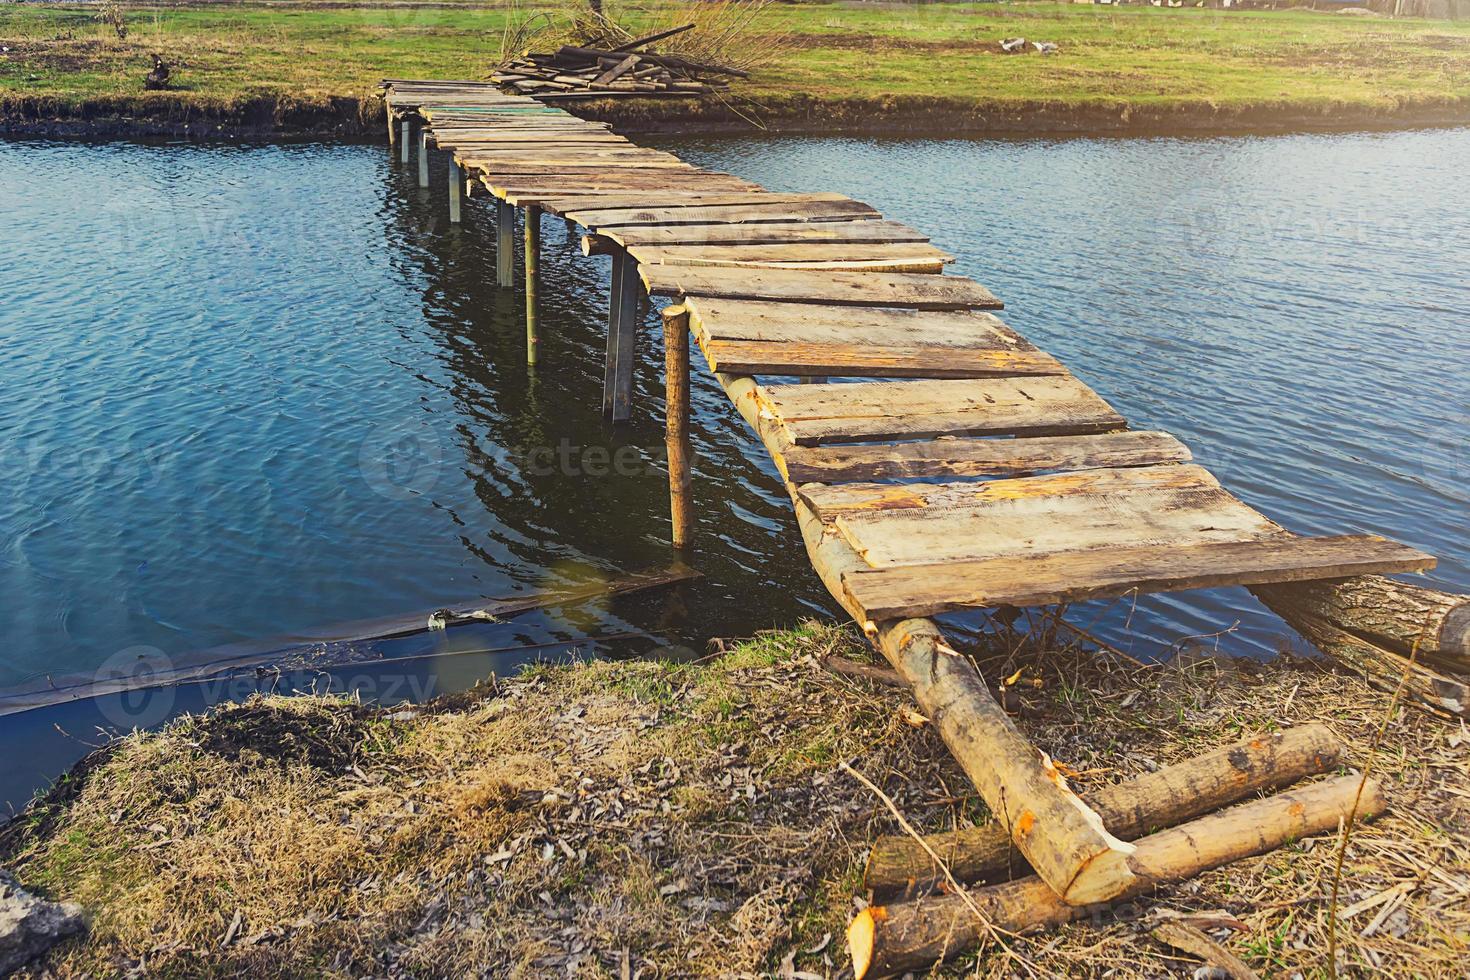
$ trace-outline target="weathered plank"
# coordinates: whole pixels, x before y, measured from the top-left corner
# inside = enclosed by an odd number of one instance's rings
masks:
[[[632,245],[628,250],[642,263],[657,264],[717,266],[745,266],[761,268],[802,268],[833,271],[875,271],[939,272],[945,264],[953,261],[953,256],[926,243],[866,244],[859,243],[829,242],[825,243],[721,245]]]
[[[1188,449],[1174,437],[1163,432],[1123,431],[1089,435],[1007,439],[958,439],[953,437],[886,445],[844,445],[791,448],[783,457],[786,478],[797,485],[811,482],[832,483],[939,477],[1020,476],[1041,472],[1188,462],[1192,458]]]
[[[789,340],[805,342],[967,348],[989,348],[1033,351],[1037,349],[992,313],[969,311],[922,311],[902,308],[836,306],[819,303],[774,302],[701,296],[688,298],[685,303],[696,321],[695,327],[712,339],[781,342]]]
[[[888,307],[930,310],[998,309],[1004,306],[987,288],[967,278],[952,276],[780,270],[742,270],[708,267],[664,265],[640,267],[640,274],[650,294],[662,296],[689,296],[878,307]]]
[[[833,193],[779,193],[757,189],[734,193],[716,192],[685,192],[670,190],[648,193],[625,193],[591,197],[569,196],[551,199],[546,202],[548,209],[564,215],[584,209],[633,209],[698,207],[716,205],[751,205],[792,204],[806,202],[841,202],[849,200],[845,195]]]
[[[886,308],[862,308],[739,300],[692,298],[686,300],[698,340],[712,370],[728,373],[853,377],[975,378],[1002,375],[1052,375],[1068,373],[1056,359],[1032,346],[990,313],[956,311],[929,312]]]
[[[594,161],[579,163],[560,160],[538,163],[484,157],[467,154],[464,159],[466,166],[481,170],[490,181],[508,181],[516,177],[549,175],[566,176],[570,175],[585,176],[599,180],[605,177],[634,173],[641,178],[660,179],[665,175],[705,173],[686,163],[656,160]]]
[[[700,346],[712,371],[739,374],[832,378],[887,377],[954,379],[1067,374],[1066,369],[1052,356],[1039,351],[937,347],[875,346],[789,342],[783,343],[707,340],[700,338]]]
[[[829,510],[833,525],[870,567],[976,560],[1136,546],[1189,547],[1202,544],[1255,540],[1285,533],[1275,524],[1210,481],[1196,483],[1176,472],[1155,482],[1153,471],[1205,470],[1188,466],[1160,467],[1085,471],[1097,481],[1091,488],[1071,488],[1065,481],[1080,474],[997,480],[996,496],[958,496],[928,507],[884,509],[882,500],[873,501],[871,509]],[[1099,479],[1099,474],[1125,474],[1117,480]]]
[[[801,487],[797,493],[819,519],[829,522],[839,517],[871,517],[882,520],[897,512],[923,511],[925,520],[942,511],[958,510],[969,514],[1018,501],[1040,500],[1047,506],[1065,507],[1071,498],[1081,496],[1137,494],[1147,491],[1219,491],[1222,487],[1209,471],[1197,465],[1164,465],[1138,468],[1105,468],[985,481],[898,484],[874,483],[815,484]],[[1277,526],[1268,523],[1260,526],[1261,533],[1273,533]]]
[[[883,220],[855,219],[840,221],[807,222],[721,223],[643,226],[620,226],[600,229],[600,233],[625,246],[640,245],[674,246],[681,245],[753,245],[803,243],[828,243],[878,244],[928,242],[928,236],[902,223]]]
[[[1051,435],[1076,434],[1125,428],[1125,420],[1092,390],[1071,376],[1060,377],[1002,378],[971,381],[936,380],[818,385],[758,386],[755,396],[763,411],[770,413],[793,445],[931,438],[944,435]]]
[[[756,199],[745,203],[720,206],[662,206],[627,208],[595,208],[567,213],[567,217],[590,229],[653,225],[744,224],[753,223],[844,220],[879,217],[879,212],[868,204],[849,200],[797,202],[763,201]]]
[[[1172,545],[1101,549],[1055,554],[848,571],[843,577],[844,592],[867,620],[878,622],[1004,605],[1027,607],[1143,593],[1308,580],[1425,570],[1434,567],[1435,559],[1412,548],[1374,536],[1364,535],[1308,538],[1284,535],[1264,540],[1202,544],[1184,548]]]

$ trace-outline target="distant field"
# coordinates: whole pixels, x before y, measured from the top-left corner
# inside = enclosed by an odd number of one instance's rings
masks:
[[[824,101],[894,97],[935,97],[985,104],[1037,103],[1153,107],[1254,105],[1391,107],[1470,99],[1470,23],[1341,16],[1308,12],[1246,12],[1036,3],[867,7],[820,4],[775,7],[765,24],[780,40],[775,58],[738,91],[758,103],[806,95]],[[41,100],[58,112],[98,102],[145,108],[151,103],[225,109],[262,96],[292,103],[366,94],[383,75],[479,78],[497,61],[507,20],[542,8],[535,5],[262,5],[247,3],[127,8],[125,41],[96,17],[96,8],[5,4],[0,9],[0,105]],[[176,92],[143,93],[142,82],[155,51],[178,67]],[[1060,44],[1057,55],[1006,56],[996,50],[997,39],[1019,35]]]

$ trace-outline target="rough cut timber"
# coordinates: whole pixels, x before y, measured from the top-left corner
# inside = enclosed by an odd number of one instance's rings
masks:
[[[668,265],[640,267],[640,274],[650,295],[675,297],[690,296],[739,299],[936,310],[999,309],[1004,305],[985,287],[965,277],[899,273],[885,274],[832,271],[819,274],[808,271],[736,270],[705,267]]]
[[[1085,797],[1115,836],[1131,841],[1155,829],[1173,826],[1241,801],[1257,793],[1277,789],[1337,767],[1343,756],[1342,745],[1324,725],[1310,724],[1284,731],[1254,736],[1178,764],[1088,793]],[[980,826],[927,836],[923,844],[911,837],[882,837],[874,843],[865,870],[864,885],[881,896],[899,892],[927,892],[945,879],[929,852],[936,853],[957,881],[969,882],[1029,873],[1002,825],[996,821]]]
[[[1139,840],[1133,860],[1140,872],[1134,885],[1118,898],[1141,895],[1160,885],[1186,879],[1204,871],[1277,848],[1291,841],[1335,831],[1354,812],[1359,820],[1370,819],[1387,809],[1380,785],[1358,776],[1343,776],[1213,814]],[[979,917],[962,896],[950,894],[900,904],[871,906],[859,913],[848,928],[848,941],[856,980],[883,977],[921,970],[942,959],[958,955],[988,936],[987,928],[1010,934],[1060,924],[1096,911],[1065,903],[1037,876],[968,891],[980,913]]]
[[[1433,557],[1383,538],[1363,535],[1312,538],[1284,536],[1259,540],[1191,545],[1155,545],[898,566],[855,570],[843,578],[847,600],[870,620],[898,616],[930,616],[963,609],[1037,606],[1141,593],[1295,581],[1351,575],[1425,570],[1435,566]]]
[[[841,443],[931,438],[943,435],[1033,435],[1078,434],[1126,428],[1125,420],[1085,384],[1070,377],[1002,378],[971,381],[927,380],[896,382],[867,382],[839,385],[763,385],[755,396],[789,442],[801,446]]]
[[[1067,372],[1056,359],[1036,349],[990,313],[962,311],[936,312],[883,308],[864,308],[691,297],[685,301],[702,349],[713,371],[733,374],[955,378],[1027,375],[1061,375]]]
[[[1187,462],[1192,458],[1189,449],[1172,436],[1163,432],[1121,431],[1087,435],[1007,439],[963,439],[951,437],[905,443],[793,447],[785,453],[786,478],[797,484],[862,482],[940,477],[1022,476],[1051,471],[1077,471],[1107,467],[1142,466]]]

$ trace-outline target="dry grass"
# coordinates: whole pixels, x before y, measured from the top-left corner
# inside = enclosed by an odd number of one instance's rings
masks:
[[[812,624],[796,632],[764,635],[705,667],[633,662],[553,668],[423,709],[388,713],[323,699],[266,699],[118,742],[0,836],[0,859],[29,883],[93,910],[93,935],[53,956],[53,975],[448,976],[624,976],[839,975],[846,966],[840,934],[855,905],[865,850],[875,835],[897,831],[884,805],[839,768],[847,760],[889,794],[913,824],[934,830],[987,817],[934,734],[904,722],[905,693],[830,674],[816,663],[826,652],[863,656],[848,631]],[[1356,763],[1388,700],[1356,679],[1290,660],[1264,669],[1212,658],[1151,669],[1109,665],[1079,649],[1010,638],[985,645],[988,676],[1022,669],[1041,686],[1020,685],[1022,726],[1039,745],[1078,771],[1083,789],[1182,759],[1250,732],[1321,719],[1346,739]],[[1462,976],[1470,941],[1470,738],[1461,728],[1407,711],[1392,718],[1376,769],[1388,783],[1392,813],[1357,831],[1348,849],[1340,956],[1352,974],[1379,969],[1392,976]],[[1334,838],[1319,838],[1220,870],[1103,919],[1011,943],[1043,975],[1188,976],[1198,967],[1147,938],[1160,910],[1224,910],[1247,927],[1223,939],[1263,974],[1322,976]],[[1019,961],[988,950],[965,957],[943,975],[1014,976]]]

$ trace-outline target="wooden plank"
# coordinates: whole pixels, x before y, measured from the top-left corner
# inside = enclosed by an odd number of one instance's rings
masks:
[[[627,160],[589,161],[585,163],[575,163],[563,160],[555,160],[540,164],[535,163],[466,155],[465,165],[481,170],[491,180],[524,176],[558,175],[571,175],[584,176],[596,179],[622,174],[636,174],[642,177],[660,179],[666,174],[684,174],[703,173],[689,164],[652,160]]]
[[[897,221],[856,219],[843,221],[806,222],[720,223],[646,226],[620,226],[603,229],[598,232],[625,246],[642,245],[720,245],[812,243],[838,242],[860,244],[923,243],[930,240],[927,235]]]
[[[1208,470],[1193,464],[1129,468],[1104,468],[1016,478],[979,481],[898,484],[874,483],[815,484],[801,487],[797,493],[818,518],[828,523],[840,517],[862,517],[885,518],[895,512],[923,511],[926,520],[943,511],[958,510],[968,514],[1012,502],[1038,500],[1049,506],[1061,506],[1063,500],[1081,496],[1136,494],[1147,491],[1220,491],[1219,483]],[[1268,523],[1259,526],[1263,534],[1275,531],[1276,526]]]
[[[1144,431],[1120,431],[1091,435],[1006,439],[942,439],[886,445],[853,445],[794,447],[782,456],[786,479],[797,485],[810,482],[832,483],[939,477],[1021,476],[1039,472],[1133,466],[1144,466],[1186,462],[1193,458],[1186,446],[1167,433]]]
[[[567,213],[567,217],[590,229],[615,228],[650,225],[728,224],[843,220],[878,217],[879,213],[868,204],[848,200],[787,203],[779,201],[764,202],[757,199],[750,202],[733,205],[711,206],[608,208],[592,208]]]
[[[834,193],[778,193],[757,189],[735,193],[666,191],[655,194],[639,193],[627,193],[596,197],[570,196],[548,200],[547,205],[561,215],[584,209],[636,209],[698,207],[717,205],[748,205],[791,204],[805,202],[840,202],[850,200],[845,195]]]
[[[939,272],[945,264],[953,261],[953,256],[926,243],[865,244],[861,243],[827,242],[828,243],[699,245],[634,245],[627,248],[640,262],[651,264],[770,268],[799,268],[833,271],[874,271]]]
[[[1122,596],[1134,592],[1143,593],[1336,578],[1426,570],[1435,566],[1433,557],[1376,536],[1354,535],[1314,538],[1279,536],[1268,540],[1203,544],[1185,548],[1166,546],[1111,548],[1040,556],[999,558],[983,561],[912,565],[881,570],[859,569],[843,575],[844,592],[870,622],[932,616],[960,610],[1005,605],[1024,607]]]
[[[1001,378],[970,381],[936,380],[815,385],[756,386],[755,397],[762,410],[778,421],[781,430],[792,445],[932,438],[944,435],[1067,435],[1126,428],[1125,420],[1093,391],[1073,377]]]
[[[666,265],[640,267],[640,273],[649,294],[663,296],[689,296],[754,299],[758,300],[934,310],[1000,309],[1004,306],[987,288],[967,278],[954,276],[731,269],[708,267]]]
[[[856,345],[725,341],[699,341],[711,371],[736,374],[830,378],[922,378],[955,379],[1022,376],[1065,375],[1067,371],[1055,358],[1043,352],[932,347],[880,347]]]
[[[698,296],[688,298],[685,303],[694,315],[696,327],[712,339],[779,342],[848,343],[876,346],[921,346],[1004,349],[1033,351],[1037,349],[992,313],[971,311],[924,311],[883,307],[834,306],[817,303],[791,303]]]
[[[497,131],[475,129],[446,129],[435,127],[430,130],[431,138],[439,145],[526,147],[579,147],[584,146],[613,148],[636,145],[621,136],[606,132],[565,133],[554,130]]]
[[[737,300],[689,298],[685,302],[711,370],[734,374],[786,374],[803,376],[968,378],[1004,375],[1060,375],[1068,372],[1054,357],[1036,349],[990,313],[957,311],[931,312],[882,308],[863,308]]]
[[[1193,465],[1085,471],[1095,481],[1090,487],[1074,488],[1067,480],[1084,474],[1068,474],[992,481],[994,497],[973,493],[935,499],[931,506],[912,507],[893,484],[885,486],[897,504],[887,508],[883,499],[871,499],[866,510],[856,501],[847,512],[829,513],[833,526],[870,567],[976,560],[1135,546],[1190,547],[1201,544],[1255,540],[1284,534],[1281,528],[1209,480],[1192,481],[1184,469],[1209,475]],[[1168,471],[1162,479],[1154,479],[1155,471]]]

